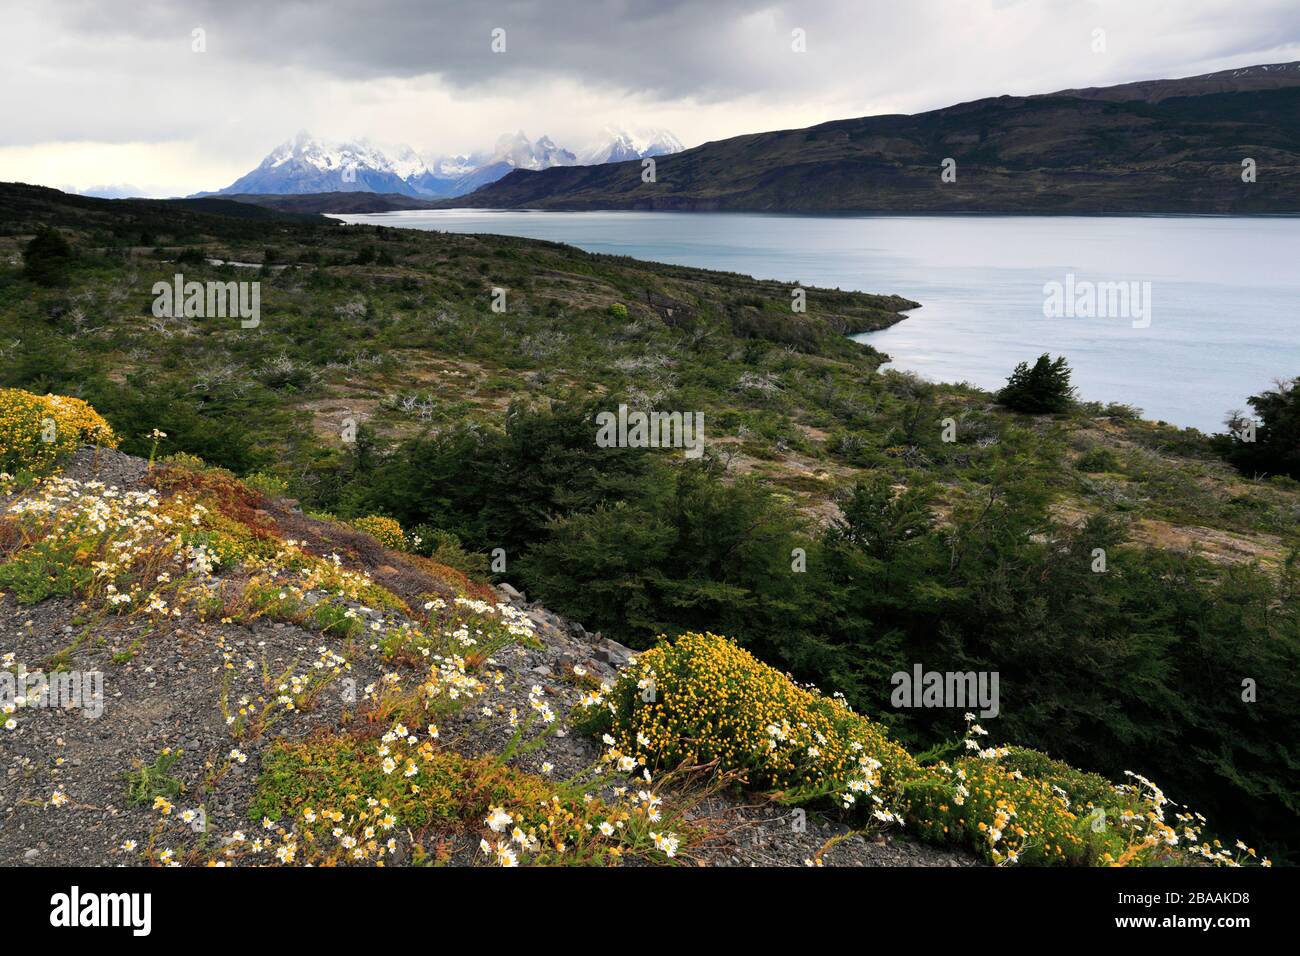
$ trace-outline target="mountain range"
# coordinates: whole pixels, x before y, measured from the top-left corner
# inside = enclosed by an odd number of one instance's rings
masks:
[[[597,142],[579,155],[543,136],[532,142],[522,131],[501,136],[492,150],[469,155],[425,156],[406,145],[385,149],[364,138],[344,143],[318,139],[303,131],[274,149],[257,167],[220,191],[198,195],[293,195],[331,193],[374,193],[426,198],[459,197],[491,183],[516,170],[538,171],[554,167],[624,161],[664,155],[685,147],[667,130],[654,130],[639,137],[619,128],[607,127]]]
[[[802,212],[1177,213],[1300,212],[1300,62],[1257,66],[1180,79],[1157,80],[1028,96],[997,96],[912,115],[882,115],[835,121],[803,129],[766,132],[713,141],[660,159],[653,182],[643,181],[640,161],[528,171],[519,169],[457,201],[454,205],[496,208],[717,210]]]

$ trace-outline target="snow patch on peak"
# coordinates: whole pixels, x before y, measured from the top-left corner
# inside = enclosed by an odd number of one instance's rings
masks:
[[[641,130],[634,133],[620,127],[608,126],[603,129],[599,139],[582,152],[580,162],[584,165],[595,165],[614,162],[619,162],[678,152],[686,147],[670,132],[664,129]]]

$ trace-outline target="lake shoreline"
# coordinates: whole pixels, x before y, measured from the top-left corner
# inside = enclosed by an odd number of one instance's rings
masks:
[[[490,214],[613,213],[676,213],[690,215],[723,215],[733,217],[772,217],[838,219],[956,218],[987,219],[1021,218],[1044,219],[1076,218],[1085,219],[1274,219],[1290,220],[1300,219],[1300,212],[1260,212],[1230,213],[1162,211],[1044,211],[1022,210],[1000,211],[972,210],[966,211],[906,210],[764,210],[613,207],[567,208],[531,207],[416,206],[408,208],[395,208],[378,211],[319,211],[320,215],[346,222],[344,216],[383,216],[435,212],[439,213]]]
[[[561,243],[594,253],[755,278],[769,287],[766,298],[787,300],[792,287],[894,294],[889,315],[861,316],[842,329],[845,335],[868,335],[865,344],[889,357],[890,367],[938,382],[965,382],[994,392],[1017,365],[1046,353],[1067,357],[1080,393],[1141,408],[1145,416],[1211,434],[1220,431],[1228,411],[1246,408],[1247,398],[1300,371],[1300,346],[1294,334],[1300,291],[1300,217],[1285,215],[1034,216],[1030,215],[865,215],[805,216],[777,213],[478,211],[463,209],[347,216],[340,221],[393,227],[513,236]],[[1077,286],[1121,285],[1145,290],[1139,314],[1050,314],[1047,289]]]

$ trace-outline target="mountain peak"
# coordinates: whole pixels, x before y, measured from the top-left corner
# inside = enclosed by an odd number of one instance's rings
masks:
[[[301,130],[272,150],[254,170],[237,180],[218,194],[256,193],[295,194],[341,191],[362,191],[416,193],[411,182],[430,173],[422,159],[408,147],[399,147],[391,153],[363,137],[350,142],[335,142],[318,138],[305,130]]]
[[[669,131],[662,129],[651,129],[634,134],[621,127],[607,126],[602,129],[600,139],[581,154],[581,165],[595,165],[632,160],[678,152],[685,148],[681,142]]]
[[[534,142],[530,142],[526,134],[522,130],[512,134],[504,134],[498,139],[493,157],[493,162],[504,163],[513,168],[537,170],[559,165],[573,165],[578,161],[574,154],[557,146],[548,136],[543,136]]]
[[[363,136],[343,143],[317,137],[302,128],[272,150],[255,169],[216,194],[272,194],[291,195],[327,192],[375,192],[424,197],[449,197],[462,195],[498,180],[514,169],[537,170],[580,164],[578,156],[557,144],[548,134],[531,141],[524,129],[501,134],[490,154],[425,157],[408,145],[382,146]],[[638,138],[621,129],[608,128],[602,132],[602,144],[584,154],[582,162],[588,165],[680,151],[681,143],[664,130],[652,130]]]

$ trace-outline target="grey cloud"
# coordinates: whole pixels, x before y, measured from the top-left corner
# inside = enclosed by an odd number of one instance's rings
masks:
[[[626,101],[689,110],[701,126],[718,124],[705,118],[733,108],[752,130],[765,129],[763,105],[785,120],[806,114],[807,122],[877,110],[914,111],[1005,92],[1026,93],[1192,73],[1247,63],[1300,58],[1300,10],[1292,0],[1184,0],[1177,4],[1059,0],[825,0],[818,2],[723,0],[473,0],[454,3],[431,0],[9,0],[0,19],[0,82],[9,94],[0,101],[0,145],[86,140],[105,142],[258,139],[290,135],[320,98],[342,99],[332,84],[342,83],[355,90],[351,110],[367,102],[384,105],[392,82],[417,81],[453,90],[460,102],[505,94],[520,105],[515,125],[552,130],[573,108],[563,97],[564,84],[576,84],[608,104]],[[1097,25],[1108,31],[1109,52],[1100,58],[1089,49],[1090,30]],[[207,31],[207,55],[190,54],[190,32],[198,26]],[[789,35],[796,26],[807,31],[808,53],[792,55]],[[491,30],[506,29],[507,52],[491,53]],[[368,133],[363,112],[355,134]]]
[[[788,49],[789,28],[758,32],[757,42],[742,27],[757,7],[742,0],[662,0],[654,3],[608,0],[490,3],[453,3],[412,0],[327,0],[323,2],[253,3],[236,0],[193,0],[187,3],[58,2],[45,6],[67,31],[112,42],[127,38],[148,43],[187,42],[192,28],[204,28],[210,54],[252,62],[300,66],[338,78],[359,80],[436,74],[452,85],[467,88],[562,74],[633,91],[647,91],[662,97],[694,96],[708,99],[751,92],[762,84],[764,62]],[[506,53],[491,52],[492,30],[505,29]],[[789,18],[779,4],[767,8],[780,20]]]
[[[578,0],[446,2],[442,0],[303,0],[191,0],[171,3],[112,0],[55,0],[40,7],[66,30],[109,43],[129,37],[149,43],[186,42],[191,28],[204,27],[212,54],[258,64],[272,62],[357,81],[436,74],[450,85],[470,89],[558,75],[663,98],[689,97],[706,102],[760,92],[799,91],[833,81],[890,86],[892,75],[913,65],[913,55],[932,76],[953,70],[988,71],[980,56],[998,55],[998,35],[967,34],[961,58],[929,59],[941,40],[986,10],[1013,31],[1018,24],[1042,23],[1036,39],[1045,48],[1071,49],[1063,30],[1082,36],[1081,26],[1092,20],[1113,32],[1114,62],[1149,77],[1191,56],[1224,56],[1300,40],[1300,9],[1285,0],[1248,3],[1195,0],[1173,5],[1079,3],[1062,0],[869,2],[865,0],[806,2],[735,0]],[[790,56],[790,33],[796,26],[808,31],[809,53],[797,60]],[[1196,48],[1164,51],[1161,34],[1171,34]],[[491,31],[506,30],[506,53],[491,53]],[[1090,52],[1082,39],[1073,45],[1082,62]]]

